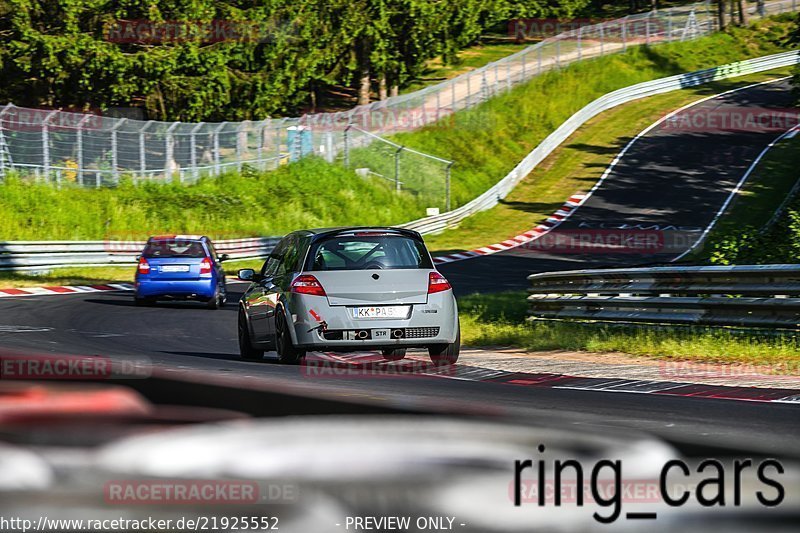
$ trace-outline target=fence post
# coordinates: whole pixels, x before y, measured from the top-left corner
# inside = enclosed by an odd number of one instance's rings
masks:
[[[538,54],[537,61],[537,75],[541,74],[542,68],[542,47],[540,42],[540,46],[537,47]]]
[[[673,26],[673,12],[672,10],[668,10],[668,35],[667,42],[672,42]]]
[[[220,163],[220,154],[219,137],[219,133],[227,124],[227,122],[222,122],[213,130],[213,140],[214,174],[215,176],[219,176],[221,172]]]
[[[350,134],[350,130],[353,125],[349,123],[344,130],[343,137],[344,159],[344,166],[349,169],[350,163],[349,142]]]
[[[451,162],[446,165],[445,184],[445,194],[446,198],[445,211],[448,212],[451,210],[451,168],[455,162]]]
[[[561,49],[559,36],[556,36],[555,39],[556,51],[556,55],[555,60],[556,68],[560,68],[561,64],[560,59],[560,49]]]
[[[5,140],[3,132],[2,117],[9,108],[13,107],[13,104],[9,103],[0,111],[0,179],[5,177],[6,154],[8,154],[10,162],[13,166],[13,161],[11,161],[10,148]]]
[[[280,150],[281,146],[281,133],[283,130],[283,126],[286,120],[285,118],[277,120],[277,124],[275,128],[276,136],[275,134],[276,152],[276,162],[277,160],[276,168],[280,164],[281,158],[281,154]]]
[[[43,170],[45,180],[49,182],[49,175],[51,163],[50,159],[49,140],[49,134],[48,121],[59,111],[53,111],[47,114],[42,123],[42,148]]]
[[[237,126],[236,131],[236,144],[237,166],[237,171],[241,173],[242,167],[242,146],[241,139],[243,128],[247,125],[248,127],[251,121],[243,121]],[[248,143],[245,142],[245,148]]]
[[[165,181],[172,178],[171,163],[173,159],[173,140],[172,131],[181,123],[177,122],[173,122],[165,132],[165,168],[164,166]],[[179,181],[180,179],[180,172],[179,174]]]
[[[127,118],[120,118],[112,128],[111,132],[112,172],[113,181],[117,184],[119,184],[118,159],[118,146],[117,129],[124,124]]]
[[[263,162],[263,147],[266,140],[266,126],[269,119],[265,119],[260,122],[258,133],[257,160],[258,158],[258,168],[262,170],[267,170]]]
[[[190,163],[193,176],[196,182],[199,177],[199,171],[197,162],[196,145],[196,132],[206,124],[203,122],[199,122],[190,132]]]
[[[623,48],[623,52],[627,50],[627,26],[626,24],[627,20],[627,16],[621,19],[621,32]]]
[[[400,177],[400,168],[399,161],[400,153],[405,149],[401,146],[396,149],[395,154],[395,189],[396,193],[401,191]]]
[[[146,179],[146,161],[145,138],[145,131],[154,123],[153,119],[145,123],[142,127],[139,132],[139,140],[140,162],[140,172],[143,179]]]
[[[83,142],[83,125],[92,115],[84,115],[82,119],[78,123],[76,129],[76,156],[78,168],[77,169],[77,180],[81,187],[84,183],[83,175],[84,171]]]
[[[604,55],[604,27],[605,23],[604,22],[599,24],[600,42],[600,56]]]

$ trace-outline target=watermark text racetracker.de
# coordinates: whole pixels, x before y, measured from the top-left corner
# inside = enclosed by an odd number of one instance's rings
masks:
[[[263,21],[214,19],[206,21],[193,20],[181,21],[172,20],[164,21],[138,19],[134,20],[115,20],[104,27],[104,37],[108,42],[152,45],[194,42],[206,45],[230,41],[263,43],[275,39],[278,34],[285,35],[292,33],[292,24],[278,20],[267,20]]]
[[[800,109],[792,108],[783,109],[779,108],[749,107],[737,106],[692,107],[677,113],[668,115],[661,126],[663,130],[669,132],[711,133],[728,132],[774,133],[781,133],[800,125]]]
[[[221,505],[271,503],[294,503],[299,496],[299,487],[293,483],[276,483],[251,480],[181,479],[136,479],[124,480],[109,480],[103,488],[105,502],[110,505]]]
[[[144,356],[138,356],[112,358],[101,356],[83,356],[40,354],[25,354],[10,352],[0,354],[0,380],[105,380],[121,378],[134,379],[142,379],[150,376],[152,371],[151,361]]]
[[[640,255],[679,253],[691,247],[698,239],[699,233],[694,231],[635,229],[598,229],[594,228],[572,229],[561,229],[557,228],[519,247],[529,253],[572,254],[642,254]]]

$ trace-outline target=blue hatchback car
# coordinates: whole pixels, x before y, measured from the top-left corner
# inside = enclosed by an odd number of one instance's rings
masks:
[[[204,236],[176,235],[150,237],[140,257],[135,278],[135,304],[140,305],[154,304],[158,299],[185,300],[196,300],[205,302],[209,309],[216,309],[224,305],[226,301],[225,277],[221,262],[228,258],[226,254],[217,255],[210,239]]]

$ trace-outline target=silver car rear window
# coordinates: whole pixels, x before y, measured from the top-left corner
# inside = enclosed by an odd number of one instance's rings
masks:
[[[336,236],[323,240],[312,245],[307,261],[306,270],[313,271],[382,269],[429,269],[433,268],[424,244],[414,239],[397,235],[377,235],[375,236]]]

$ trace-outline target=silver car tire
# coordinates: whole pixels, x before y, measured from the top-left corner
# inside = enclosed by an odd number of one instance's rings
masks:
[[[453,343],[447,344],[433,345],[428,348],[431,361],[436,365],[439,366],[451,365],[456,363],[459,357],[460,351],[460,323],[458,326],[456,339]]]
[[[380,351],[384,359],[388,361],[397,361],[401,360],[405,357],[406,353],[406,348],[396,348],[392,349],[385,349]]]
[[[279,361],[284,364],[299,364],[302,359],[305,355],[305,351],[297,349],[293,344],[291,338],[282,310],[276,310],[275,327],[275,349],[277,353]]]
[[[240,309],[238,320],[238,335],[240,355],[241,359],[246,360],[258,360],[263,359],[264,351],[253,348],[250,339],[250,335],[244,312]]]

